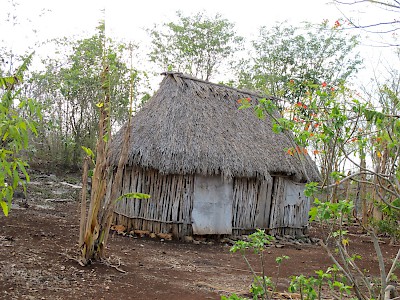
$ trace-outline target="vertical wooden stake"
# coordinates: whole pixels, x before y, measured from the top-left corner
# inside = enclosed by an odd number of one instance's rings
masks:
[[[82,183],[81,198],[81,205],[80,226],[79,247],[83,245],[86,228],[85,223],[86,225],[86,193],[87,189],[88,173],[88,168],[90,159],[87,155],[84,160],[83,167]]]

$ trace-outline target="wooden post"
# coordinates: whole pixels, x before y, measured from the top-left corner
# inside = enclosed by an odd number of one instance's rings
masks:
[[[90,159],[90,157],[86,156],[84,160],[83,167],[82,183],[81,198],[81,205],[80,226],[79,247],[83,246],[84,236],[86,229],[85,222],[86,224],[86,195],[87,191],[88,171],[88,167]]]

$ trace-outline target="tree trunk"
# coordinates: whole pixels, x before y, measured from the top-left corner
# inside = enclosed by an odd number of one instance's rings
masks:
[[[375,176],[374,181],[374,185],[375,189],[374,190],[374,195],[373,199],[377,202],[373,204],[373,217],[375,221],[379,221],[383,220],[383,215],[381,210],[378,205],[382,204],[382,202],[379,196],[378,192],[382,193],[382,190],[379,184],[378,178],[379,177]],[[378,159],[378,163],[377,172],[380,173],[385,173],[386,169],[386,165],[387,161],[388,153],[387,149],[385,149],[382,156],[383,157]]]
[[[368,211],[367,194],[365,180],[366,182],[366,175],[364,171],[366,168],[366,161],[364,153],[361,153],[360,172],[362,172],[360,186],[360,197],[362,204],[362,222],[364,226],[367,226],[368,222]]]

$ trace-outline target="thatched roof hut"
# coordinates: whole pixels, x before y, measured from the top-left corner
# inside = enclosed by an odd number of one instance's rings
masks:
[[[147,229],[151,231],[172,231],[175,235],[237,233],[257,227],[274,228],[292,228],[282,220],[283,216],[272,216],[274,209],[283,205],[287,193],[286,182],[301,186],[301,191],[305,182],[319,179],[319,174],[315,165],[308,156],[304,156],[302,164],[296,157],[287,154],[286,150],[293,146],[288,135],[273,133],[270,117],[263,120],[256,117],[252,109],[238,110],[238,99],[249,98],[253,104],[262,97],[253,93],[203,81],[180,73],[164,73],[165,77],[162,82],[158,91],[132,119],[128,159],[125,171],[126,181],[121,189],[121,194],[130,191],[146,192],[151,194],[152,198],[148,200],[127,200],[120,203],[115,211],[118,217],[137,229]],[[203,210],[221,206],[221,202],[228,219],[214,228],[211,223],[204,226],[202,210],[209,220],[211,213]],[[110,148],[110,164],[117,166],[122,146],[122,130],[113,138]],[[299,194],[303,207],[303,216],[294,217],[294,228],[303,232],[307,225],[308,199]]]

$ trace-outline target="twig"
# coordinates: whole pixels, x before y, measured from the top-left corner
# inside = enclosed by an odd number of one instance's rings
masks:
[[[340,185],[347,180],[351,179],[356,176],[364,174],[370,174],[370,172],[369,172],[363,171],[365,172],[360,172],[354,173],[343,178],[343,179],[336,183],[330,185],[322,186],[321,189],[325,189]]]
[[[86,266],[80,257],[79,259],[77,258],[75,258],[66,253],[63,254],[70,260],[72,260],[76,262],[83,267]]]
[[[391,202],[390,204],[378,190],[377,192],[382,201],[383,202],[388,206],[392,208],[392,209],[399,210],[400,210],[400,208],[391,204]]]
[[[110,267],[111,267],[122,273],[124,273],[124,274],[128,272],[124,270],[113,264],[112,264],[106,260],[102,260],[102,263],[107,266]]]
[[[351,274],[347,273],[346,271],[336,259],[333,255],[330,250],[325,243],[321,240],[320,239],[319,243],[324,249],[328,255],[341,272],[352,282],[355,288],[355,292],[358,298],[361,299],[368,299],[361,292],[358,287],[358,286],[354,281],[354,279]]]
[[[348,259],[349,263],[352,267],[353,269],[357,271],[368,290],[369,294],[372,295],[371,286],[371,284],[369,280],[356,264],[350,259]],[[337,246],[343,248],[342,250],[347,258],[350,258],[350,256],[347,251],[345,247],[341,247],[341,245],[339,245]]]
[[[400,259],[400,249],[399,249],[397,254],[388,273],[386,278],[386,282],[388,283],[392,274],[396,268],[397,261]]]
[[[244,254],[245,253],[241,253],[243,258],[245,261],[247,265],[254,277],[255,278],[259,277],[256,274],[256,273],[252,267],[248,260]],[[258,281],[259,283],[259,280]]]
[[[390,177],[390,175],[382,174],[377,173],[372,170],[366,169],[368,168],[363,167],[359,164],[349,157],[349,155],[345,152],[343,147],[340,147],[340,149],[345,157],[352,163],[356,166],[362,170],[366,172],[368,172],[379,177],[383,179],[388,180],[386,177]]]

